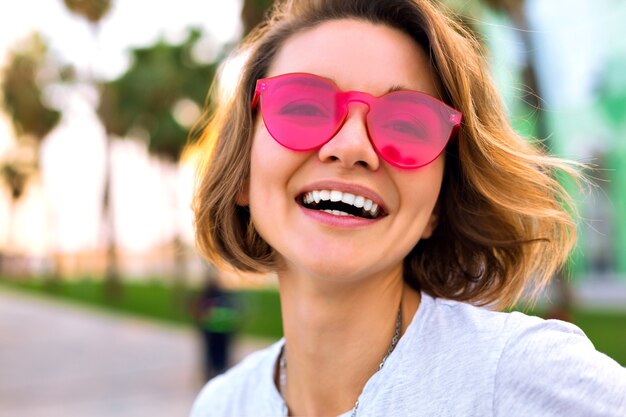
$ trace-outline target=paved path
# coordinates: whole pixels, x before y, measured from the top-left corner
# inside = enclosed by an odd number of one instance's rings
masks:
[[[199,339],[192,329],[161,325],[148,321],[100,311],[0,289],[0,417],[187,417],[194,397],[201,387]],[[238,343],[234,353],[236,362],[249,352],[267,344],[263,341],[245,341]]]

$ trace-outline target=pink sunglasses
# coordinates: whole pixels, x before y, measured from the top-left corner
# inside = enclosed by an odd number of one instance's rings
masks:
[[[441,154],[455,129],[460,126],[462,114],[434,97],[422,92],[410,90],[393,91],[378,97],[365,92],[353,91],[343,92],[330,80],[313,74],[303,73],[290,73],[257,80],[252,105],[253,110],[260,104],[263,120],[270,135],[281,145],[295,151],[306,151],[320,148],[334,137],[341,128],[348,114],[348,104],[353,101],[368,105],[366,124],[371,143],[376,151],[385,161],[399,168],[415,169],[429,164]]]

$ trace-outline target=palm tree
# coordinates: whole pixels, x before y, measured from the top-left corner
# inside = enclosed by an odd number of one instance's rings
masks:
[[[37,158],[40,142],[56,125],[61,117],[59,112],[46,106],[43,101],[41,88],[37,80],[37,75],[47,59],[47,47],[39,35],[35,34],[9,54],[8,64],[4,69],[1,77],[3,81],[2,86],[3,108],[9,115],[16,134],[17,142],[17,149],[4,161],[0,161],[0,179],[4,181],[10,190],[10,213],[13,213],[15,205],[22,196],[30,178],[37,170]],[[2,270],[2,254],[0,254],[0,273]],[[10,230],[9,237],[13,236]]]
[[[11,247],[15,233],[15,228],[14,224],[11,220],[15,211],[15,207],[22,196],[29,178],[35,169],[32,163],[25,161],[21,161],[16,158],[11,158],[0,163],[0,179],[8,186],[10,193],[9,205],[8,209],[9,225],[7,232],[7,237],[8,247]],[[4,264],[6,257],[5,253],[0,252],[0,277],[2,277],[6,269]]]
[[[194,61],[192,57],[194,48],[201,36],[201,31],[192,29],[183,43],[179,45],[173,45],[160,41],[151,46],[132,50],[132,65],[120,78],[103,84],[102,89],[102,97],[98,112],[108,134],[126,138],[130,132],[139,130],[148,133],[148,150],[150,154],[170,163],[177,163],[188,138],[188,128],[176,115],[176,108],[182,103],[186,103],[185,108],[198,110],[203,106],[208,88],[214,76],[217,64],[202,64]],[[174,244],[176,257],[174,277],[175,290],[181,295],[184,289],[185,263],[181,236],[178,232],[174,239]]]
[[[120,298],[122,289],[119,275],[115,235],[114,211],[111,205],[112,182],[111,179],[111,158],[112,140],[110,136],[107,136],[106,145],[104,185],[104,191],[102,203],[102,212],[105,219],[104,226],[106,229],[103,234],[107,236],[106,261],[105,282],[105,296],[110,300],[114,301]],[[97,37],[102,19],[108,14],[112,6],[112,0],[62,0],[69,11],[87,20],[90,24],[92,29],[95,40]],[[91,83],[99,90],[101,90],[101,84],[96,80],[91,71],[90,78]]]
[[[103,17],[107,15],[111,8],[112,4],[112,0],[62,0],[69,11],[86,19],[91,24],[94,29],[98,27]]]

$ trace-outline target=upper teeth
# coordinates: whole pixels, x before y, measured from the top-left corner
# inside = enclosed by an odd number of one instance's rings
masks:
[[[379,209],[378,204],[367,198],[362,196],[335,190],[314,190],[304,194],[303,199],[305,204],[319,203],[321,201],[341,202],[352,205],[358,208],[361,208],[369,213],[373,217],[377,216]]]

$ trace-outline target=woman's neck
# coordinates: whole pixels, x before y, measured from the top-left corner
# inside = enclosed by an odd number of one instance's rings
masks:
[[[400,270],[364,282],[341,284],[314,280],[293,274],[279,274],[283,322],[286,345],[286,400],[293,415],[321,416],[337,415],[352,408],[368,380],[377,370],[389,347],[395,331],[398,308],[402,301],[402,334],[410,322],[419,304],[419,293],[404,284]]]

